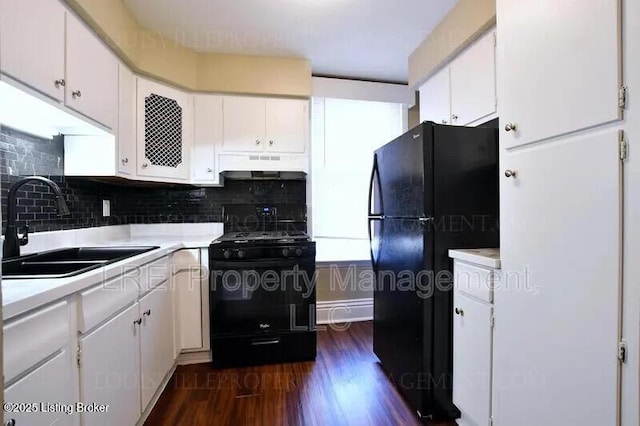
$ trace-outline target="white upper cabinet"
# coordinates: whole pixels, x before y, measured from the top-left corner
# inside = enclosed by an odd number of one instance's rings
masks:
[[[0,0],[0,68],[2,72],[15,79],[60,102],[64,101],[65,65],[65,8],[58,0]]]
[[[451,108],[450,85],[450,71],[448,65],[441,70],[430,78],[419,90],[420,108],[420,122],[432,121],[438,124],[451,124]]]
[[[216,168],[215,161],[215,154],[222,142],[222,97],[214,95],[194,95],[194,140],[191,165],[193,182],[215,184],[219,184],[219,172]]]
[[[127,175],[135,175],[136,169],[136,124],[135,119],[136,115],[136,80],[134,75],[124,64],[119,64],[118,116],[118,122],[117,141],[118,153],[117,160],[119,173]]]
[[[475,122],[496,112],[497,104],[496,100],[495,29],[486,34],[469,47],[452,62],[450,67],[451,101],[451,123],[455,125],[465,125]]]
[[[117,122],[118,88],[118,61],[106,45],[81,21],[71,13],[67,13],[66,46],[66,77],[65,103],[71,108],[110,128],[115,129]]]
[[[222,149],[226,152],[260,152],[267,151],[271,152],[301,154],[305,152],[308,139],[309,120],[308,101],[304,100],[278,99],[246,97],[234,97],[228,96],[223,98],[223,138]]]
[[[266,135],[267,143],[266,147],[269,151],[292,153],[304,153],[306,149],[309,129],[309,101],[303,100],[266,99]]]
[[[262,151],[265,144],[265,100],[260,98],[242,97],[223,97],[223,143],[222,147],[224,151],[237,152],[247,151],[249,152]]]
[[[618,105],[618,96],[621,85],[620,22],[619,16],[620,0],[594,0],[585,2],[546,0],[523,2],[519,0],[497,0],[498,28],[497,64],[499,71],[498,95],[500,120],[503,128],[501,142],[507,148],[518,146],[614,121],[621,117],[621,111]]]
[[[142,176],[173,180],[188,180],[190,175],[189,156],[193,140],[193,99],[191,95],[170,87],[141,78],[137,78],[137,175]]]

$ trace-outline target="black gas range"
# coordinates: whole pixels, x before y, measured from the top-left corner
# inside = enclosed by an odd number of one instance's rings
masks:
[[[315,244],[306,233],[306,205],[230,205],[224,207],[225,233],[219,238],[212,242],[209,248],[211,341],[213,365],[219,368],[316,359],[315,308]]]

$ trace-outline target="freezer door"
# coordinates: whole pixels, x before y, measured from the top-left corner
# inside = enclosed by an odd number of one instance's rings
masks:
[[[432,164],[433,148],[432,137],[434,124],[424,123],[382,147],[376,151],[378,179],[384,216],[412,218],[432,216],[432,197],[433,185],[432,180],[433,168]]]
[[[430,354],[424,354],[423,341],[431,339],[430,330],[424,328],[425,307],[430,313],[431,300],[430,295],[432,282],[428,271],[432,271],[432,239],[429,233],[429,227],[422,221],[414,219],[385,219],[376,221],[377,226],[373,233],[373,239],[377,247],[376,270],[376,287],[374,293],[374,351],[380,360],[383,368],[390,376],[415,410],[422,410],[424,393],[428,378],[424,373],[430,371]]]

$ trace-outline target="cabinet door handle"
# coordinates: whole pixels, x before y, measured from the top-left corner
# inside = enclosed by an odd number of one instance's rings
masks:
[[[514,177],[512,178],[516,178],[517,174],[517,171],[509,169],[507,169],[504,174],[505,174],[505,177],[509,178]]]
[[[140,318],[137,319],[133,321],[134,325],[140,325],[142,323],[142,319]]]
[[[273,146],[274,145],[274,141],[272,140],[270,140],[269,143],[270,146]]]
[[[4,426],[15,426],[16,424],[16,423],[15,419],[10,419],[4,422]]]
[[[210,168],[207,168],[207,173],[211,173],[214,171]]]
[[[455,307],[455,312],[457,315],[464,316],[464,311],[462,309],[456,308]]]
[[[72,91],[72,96],[74,99],[77,98],[81,98],[82,94],[80,90],[75,90],[77,91]]]
[[[452,119],[453,121],[457,121],[459,117],[458,116],[454,114],[453,116],[452,114]]]
[[[65,80],[63,79],[59,79],[54,81],[54,84],[56,88],[64,87],[66,84]]]
[[[150,316],[151,314],[151,310],[149,309],[147,310],[144,312],[143,311],[143,316]]]
[[[517,131],[518,126],[517,125],[516,123],[507,123],[505,126],[505,131],[509,132],[512,131]]]
[[[446,125],[447,124],[448,124],[447,120],[442,120],[441,123]]]
[[[257,144],[255,145],[260,145],[261,142],[258,138],[255,143]]]
[[[148,167],[148,163],[143,163],[142,166],[142,168],[147,168]]]
[[[123,164],[128,164],[128,160],[129,162],[128,158],[124,158],[121,160]]]

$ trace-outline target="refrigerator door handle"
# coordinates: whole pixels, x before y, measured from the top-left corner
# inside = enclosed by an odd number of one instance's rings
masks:
[[[381,221],[381,234],[382,232],[382,223],[384,218],[381,214],[377,216],[370,216],[368,223],[368,231],[369,241],[370,253],[372,265],[373,274],[377,274],[377,262],[375,257],[373,243],[372,226],[373,222],[377,221]],[[378,239],[381,240],[381,238]]]
[[[368,201],[368,218],[379,217],[383,217],[383,212],[372,212],[373,202],[373,198],[374,182],[377,181],[377,187],[380,188],[380,182],[378,166],[377,160],[377,156],[375,153],[373,163],[370,180],[369,186]],[[381,210],[383,210],[382,206],[383,206],[381,193],[378,194],[379,197]]]

